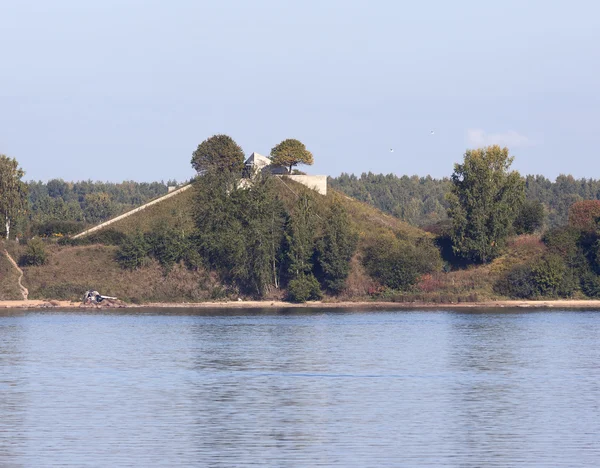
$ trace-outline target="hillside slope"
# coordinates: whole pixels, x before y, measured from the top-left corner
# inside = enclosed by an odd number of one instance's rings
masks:
[[[48,264],[40,267],[26,267],[23,283],[29,288],[30,299],[63,299],[78,300],[86,289],[94,288],[103,294],[116,296],[127,301],[140,302],[190,302],[214,299],[222,296],[224,289],[218,282],[214,274],[202,270],[194,271],[188,270],[183,266],[177,266],[167,273],[155,262],[149,260],[143,268],[134,271],[122,270],[115,260],[116,247],[101,245],[73,246],[50,244],[48,248],[49,258]],[[314,195],[317,213],[323,216],[330,203],[341,203],[348,211],[352,225],[359,234],[359,244],[374,237],[388,233],[415,240],[422,237],[431,237],[427,233],[384,213],[373,207],[332,190],[327,196],[319,195],[301,185],[288,180],[280,180],[278,194],[286,205],[290,206],[304,190]],[[138,232],[150,232],[165,224],[191,231],[194,227],[191,209],[194,201],[194,189],[182,193],[112,224],[108,227],[129,235]],[[374,285],[364,272],[358,256],[352,260],[352,269],[348,282],[348,290],[342,297],[364,297]],[[24,247],[15,245],[13,255],[17,258],[23,251]]]

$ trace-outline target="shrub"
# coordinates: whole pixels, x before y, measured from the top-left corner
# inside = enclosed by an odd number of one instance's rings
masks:
[[[296,302],[300,303],[309,300],[316,300],[321,299],[322,295],[319,283],[315,277],[311,274],[301,275],[297,278],[290,281],[288,285],[288,300],[292,302]]]
[[[441,258],[438,250],[429,239],[423,238],[413,244],[405,240],[392,237],[378,237],[364,249],[363,264],[368,274],[389,288],[400,290],[406,290],[416,283],[421,275],[434,272],[441,269]]]
[[[557,255],[547,255],[535,263],[532,267],[532,277],[536,287],[537,293],[542,296],[559,296],[563,297],[571,295],[575,288],[575,284],[572,273],[568,270],[563,259]]]
[[[110,245],[121,245],[128,236],[124,233],[111,228],[107,228],[83,237],[75,239],[68,237],[63,237],[58,240],[58,245],[66,245],[73,246],[97,244]]]
[[[586,271],[581,277],[580,281],[581,289],[585,295],[592,298],[596,298],[600,297],[600,276],[595,274],[590,271]]]
[[[33,227],[32,231],[37,235],[43,237],[51,237],[54,235],[61,235],[66,236],[74,234],[82,230],[84,226],[84,223],[74,221],[60,220],[51,220]]]
[[[573,258],[578,255],[579,247],[579,240],[581,236],[581,231],[575,227],[569,226],[563,226],[549,230],[543,237],[543,241],[551,252],[559,255],[565,258]]]
[[[148,253],[158,261],[167,271],[171,269],[173,265],[177,263],[186,256],[186,252],[190,250],[191,246],[187,239],[178,232],[173,229],[168,228],[164,228],[157,231],[145,235],[145,239],[149,249]]]
[[[122,268],[133,270],[140,268],[145,262],[150,250],[150,248],[143,234],[138,233],[127,237],[116,252],[116,260]]]
[[[528,265],[518,265],[498,280],[494,286],[494,291],[500,294],[514,298],[525,299],[529,299],[533,297],[537,294],[537,287],[533,276],[531,267]]]
[[[120,245],[124,242],[127,237],[128,236],[124,233],[111,228],[107,228],[94,233],[81,239],[87,239],[87,243],[90,244],[116,245]]]
[[[44,242],[39,238],[35,238],[28,241],[26,252],[20,258],[18,263],[22,266],[39,266],[43,265],[47,263],[47,254],[45,248]]]

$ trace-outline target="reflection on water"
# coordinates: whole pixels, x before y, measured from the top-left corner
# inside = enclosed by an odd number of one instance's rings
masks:
[[[0,318],[0,466],[269,466],[273,467],[334,466],[596,466],[600,464],[600,369],[600,314],[593,312],[492,312],[412,311],[351,313],[317,310],[266,315],[255,311],[199,315],[180,310],[175,314],[148,310],[140,314],[4,313]]]

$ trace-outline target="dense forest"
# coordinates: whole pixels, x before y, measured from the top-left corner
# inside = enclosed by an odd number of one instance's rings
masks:
[[[431,177],[405,176],[374,174],[370,172],[359,175],[342,173],[339,177],[329,179],[330,186],[354,198],[368,203],[413,225],[426,227],[447,218],[448,203],[446,196],[450,189],[451,183],[449,178],[435,179]],[[593,199],[600,200],[600,180],[592,179],[576,179],[570,175],[559,175],[554,182],[541,175],[529,175],[524,178],[526,199],[540,202],[545,206],[547,227],[555,227],[567,224],[569,207],[578,201]]]
[[[67,182],[61,179],[53,179],[47,182],[37,181],[25,182],[27,197],[27,209],[16,220],[15,235],[40,235],[45,236],[58,233],[69,234],[80,230],[87,225],[91,225],[104,221],[147,202],[152,199],[167,193],[167,187],[177,185],[176,181],[146,183],[146,182],[125,181],[118,183],[90,181]]]

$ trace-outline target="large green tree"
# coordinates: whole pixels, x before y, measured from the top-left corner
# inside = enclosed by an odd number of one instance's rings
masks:
[[[524,180],[517,171],[509,171],[514,158],[510,156],[508,149],[495,145],[484,148],[466,151],[462,164],[455,164],[451,180],[451,190],[448,196],[449,207],[448,214],[452,221],[451,237],[455,254],[468,260],[478,263],[488,262],[498,256],[511,230],[515,219],[519,212],[525,196]]]
[[[239,187],[234,173],[223,172],[209,172],[195,182],[195,198],[193,212],[197,229],[196,238],[200,253],[210,267],[215,269],[224,281],[235,286],[241,291],[260,297],[279,286],[280,268],[280,251],[283,234],[284,210],[281,202],[277,196],[274,179],[266,174],[259,174],[249,187]]]
[[[295,139],[286,139],[281,142],[272,149],[270,154],[272,161],[272,165],[287,167],[291,173],[293,166],[300,164],[312,165],[314,161],[312,153],[308,151],[303,143]]]
[[[191,164],[194,169],[201,175],[211,171],[225,171],[239,173],[243,170],[245,157],[242,149],[230,136],[219,134],[211,137],[202,142],[193,153]]]
[[[25,173],[19,166],[17,160],[0,154],[0,215],[5,223],[5,229],[6,239],[9,239],[11,224],[20,212],[24,211],[27,201],[27,185],[21,180]]]
[[[348,213],[341,203],[337,202],[332,205],[323,222],[323,236],[317,243],[317,262],[320,269],[320,276],[325,287],[330,291],[337,294],[343,290],[350,271],[350,261],[356,249],[358,238],[357,234],[352,230]]]

